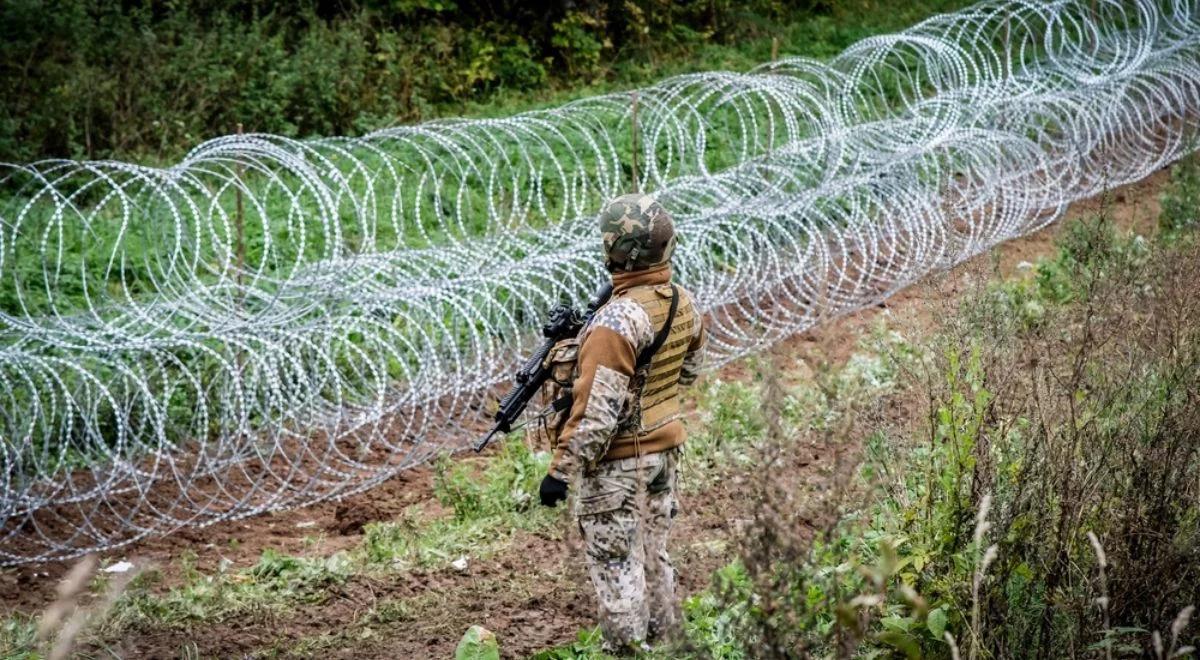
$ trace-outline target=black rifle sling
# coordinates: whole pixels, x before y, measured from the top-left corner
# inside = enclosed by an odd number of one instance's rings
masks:
[[[663,326],[656,335],[651,345],[644,349],[638,357],[635,367],[635,374],[650,364],[655,354],[659,351],[666,340],[671,330],[678,305],[679,294],[675,285],[671,283],[672,297],[667,318]]]
[[[677,287],[671,283],[672,297],[667,318],[663,326],[656,335],[651,345],[647,346],[638,356],[635,367],[635,374],[650,364],[655,355],[665,342],[670,333],[677,309],[679,296]],[[554,401],[551,405],[554,414],[570,408],[573,404],[573,394],[569,393]]]

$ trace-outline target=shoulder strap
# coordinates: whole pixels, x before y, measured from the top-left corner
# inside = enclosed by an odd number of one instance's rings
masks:
[[[645,368],[652,360],[654,356],[665,342],[671,330],[678,305],[679,294],[676,285],[672,283],[671,286],[672,296],[667,318],[664,324],[655,337],[652,343],[643,350],[638,356],[635,367],[635,372]]]

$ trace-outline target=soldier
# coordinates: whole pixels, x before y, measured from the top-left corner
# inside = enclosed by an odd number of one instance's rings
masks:
[[[676,243],[672,219],[660,204],[647,194],[629,194],[611,201],[599,217],[606,263],[613,280],[613,295],[582,332],[573,384],[573,404],[539,491],[542,504],[552,507],[566,498],[569,483],[577,488],[574,510],[585,542],[589,574],[596,590],[606,650],[616,651],[639,650],[671,633],[677,624],[674,574],[667,552],[667,539],[677,507],[675,496],[676,472],[686,432],[678,419],[680,386],[692,384],[698,374],[705,338],[701,318],[686,291],[671,282],[670,258]]]

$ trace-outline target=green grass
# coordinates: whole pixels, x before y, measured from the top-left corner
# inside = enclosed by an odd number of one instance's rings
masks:
[[[689,434],[684,454],[682,487],[690,491],[704,490],[730,473],[745,469],[758,459],[755,452],[766,441],[771,430],[768,421],[771,408],[763,399],[768,396],[779,397],[772,405],[778,410],[779,432],[790,435],[801,432],[826,432],[834,430],[845,411],[831,404],[834,400],[862,400],[882,395],[896,387],[899,367],[916,359],[912,348],[902,336],[881,322],[862,340],[845,365],[835,368],[826,363],[816,362],[816,373],[806,372],[807,378],[785,373],[776,373],[770,362],[786,356],[754,356],[745,359],[744,365],[755,376],[747,382],[724,381],[719,378],[703,379],[690,395],[696,398],[697,414],[686,422]],[[777,378],[778,393],[771,395],[766,392],[765,379]]]
[[[6,618],[0,626],[0,656],[8,660],[36,660],[41,657],[35,650],[37,625],[35,620],[21,615],[15,615]]]
[[[502,460],[481,470],[476,464],[442,464],[435,492],[448,514],[430,518],[427,511],[411,509],[399,520],[370,525],[363,546],[345,555],[316,559],[266,553],[254,568],[206,576],[193,573],[183,587],[156,594],[150,578],[134,587],[114,611],[108,625],[115,631],[144,627],[195,625],[256,612],[279,611],[325,598],[329,589],[361,571],[407,570],[412,567],[441,567],[460,556],[480,557],[502,548],[515,529],[550,531],[559,518],[529,503],[546,458],[506,447]],[[991,395],[979,379],[979,362],[972,352],[955,355],[952,369],[944,375],[957,392],[937,409],[942,453],[916,451],[902,464],[915,469],[902,497],[891,506],[874,509],[851,521],[841,536],[816,550],[817,565],[826,569],[849,562],[888,577],[929,574],[930,592],[950,594],[919,615],[900,598],[879,621],[885,635],[874,639],[880,648],[907,642],[906,636],[918,636],[918,643],[936,648],[938,623],[930,627],[931,612],[945,612],[947,628],[962,630],[961,575],[940,580],[932,571],[948,564],[960,569],[978,560],[978,548],[959,548],[948,554],[935,553],[927,541],[915,542],[904,526],[919,520],[926,509],[900,505],[909,502],[929,503],[933,486],[952,493],[968,467],[955,452],[968,454],[973,447],[945,441],[950,436],[966,438],[988,431],[980,415]],[[1038,264],[1031,278],[1001,284],[976,307],[979,316],[1005,319],[1020,333],[1042,328],[1055,308],[1079,300],[1078,275],[1096,268],[1135,268],[1151,254],[1145,239],[1104,238],[1110,256],[1104,264],[1091,263],[1096,235],[1076,228],[1069,232],[1059,256]],[[717,382],[701,391],[701,425],[688,447],[689,462],[702,470],[745,463],[746,448],[765,436],[760,387]],[[853,358],[845,370],[814,376],[815,386],[792,388],[785,394],[785,418],[792,427],[832,429],[839,413],[828,406],[831,398],[867,396],[895,386],[897,362],[871,355]],[[738,644],[731,621],[738,614],[709,591],[687,602],[689,638],[719,657],[733,657]],[[1177,185],[1168,191],[1164,229],[1183,230],[1196,215],[1186,210],[1195,193],[1187,186],[1196,178],[1180,166],[1173,175]],[[29,622],[9,620],[2,632],[5,648],[26,649],[32,641]],[[876,334],[902,359],[920,358],[920,351],[883,331]],[[934,533],[946,526],[963,527],[961,507],[938,512]],[[744,575],[732,564],[719,579],[735,591],[746,587]],[[837,611],[827,611],[813,625],[818,636],[836,623]],[[585,634],[567,653],[587,653],[595,644],[594,635]],[[931,464],[938,480],[922,482],[916,468]],[[877,438],[877,457],[891,456],[884,439]],[[867,467],[877,473],[888,467],[878,460]],[[859,589],[871,579],[869,574],[851,585]],[[400,616],[402,605],[380,615]],[[1152,377],[1143,383],[1151,392],[1155,384]]]
[[[347,581],[369,576],[377,579],[414,570],[446,570],[457,560],[480,561],[507,548],[516,534],[523,532],[560,537],[565,508],[547,509],[536,504],[536,491],[550,458],[545,452],[532,452],[516,435],[501,445],[500,452],[484,460],[463,460],[446,456],[435,463],[433,493],[441,512],[419,503],[404,510],[397,519],[368,523],[359,546],[330,556],[291,556],[267,549],[254,566],[235,570],[224,566],[207,575],[194,569],[194,556],[182,557],[183,585],[161,589],[161,574],[153,570],[138,577],[93,629],[93,639],[101,641],[158,629],[183,629],[247,618],[258,620],[285,615],[304,605],[320,604]],[[692,436],[687,446],[687,488],[695,489],[733,471],[744,469],[754,444],[764,437],[761,387],[717,380],[703,380],[698,395],[700,419],[690,424]],[[381,602],[352,627],[265,651],[264,655],[312,655],[325,648],[369,640],[377,626],[398,623],[431,605],[418,600],[401,599]],[[715,606],[710,594],[691,599],[684,607],[697,636],[709,635],[714,649],[720,647],[720,626],[704,618]],[[820,412],[820,399],[799,385],[789,393],[787,418],[794,424],[829,417]],[[879,370],[878,358],[861,356],[834,377],[848,386],[869,381],[862,376]],[[9,648],[32,652],[31,623],[12,618],[6,622]],[[599,647],[597,633],[582,633],[576,649],[586,657]]]
[[[174,223],[137,222],[124,233],[118,233],[124,210],[111,198],[91,227],[82,227],[70,214],[62,227],[53,225],[51,204],[40,203],[26,219],[11,254],[19,255],[10,275],[20,274],[26,288],[18,293],[11,275],[0,284],[0,310],[20,314],[23,306],[33,315],[48,313],[52,306],[65,314],[86,308],[80,263],[89,263],[89,295],[102,300],[107,295],[137,300],[156,295],[151,279],[155,254],[174,239],[157,234]],[[769,59],[771,37],[766,34],[729,44],[710,43],[646,60],[632,60],[619,65],[612,76],[590,85],[535,92],[515,91],[494,95],[485,103],[469,104],[455,113],[468,117],[506,116],[657,81],[674,74],[717,69],[743,71]],[[295,202],[251,170],[241,177],[264,205],[246,207],[245,246],[248,265],[259,264],[269,236],[275,265],[267,264],[266,274],[280,277],[293,263],[310,263],[330,256],[335,244],[312,217],[294,218],[290,210],[312,211],[319,201],[302,196]],[[941,0],[904,5],[903,9],[868,4],[863,10],[814,16],[770,28],[769,33],[780,37],[782,56],[830,57],[863,37],[902,28],[933,13],[961,8],[965,2]],[[383,222],[361,226],[357,213],[346,203],[336,210],[352,251],[384,251],[401,247],[417,248],[443,244],[450,238],[440,220],[447,211],[429,191],[417,200],[405,193],[406,205],[418,204],[424,225],[401,232],[388,220],[389,202],[398,190],[415,190],[416,178],[408,177],[400,183],[381,178],[371,183]],[[189,258],[201,268],[177,274],[185,281],[194,278],[212,284],[228,271],[233,257],[232,241],[236,196],[232,187],[212,181],[213,190],[173,195],[183,209],[186,201],[208,208],[208,194],[218,190],[217,205],[230,220],[213,228],[219,246],[205,245]],[[706,114],[708,168],[720,170],[733,162],[741,129],[737,111],[729,107]],[[490,202],[507,203],[512,200],[488,200],[483,180],[448,181],[444,199],[462,200],[467,226],[453,231],[464,237],[482,233],[483,208]],[[531,155],[535,161],[565,156],[569,149],[589,150],[581,135],[566,134],[567,143],[535,148]],[[350,187],[361,195],[368,183],[354,173],[349,160],[326,149],[322,153],[348,178]],[[552,219],[566,212],[551,180],[537,189],[551,202],[545,217]],[[141,218],[166,217],[165,204],[149,195],[136,197],[145,206],[136,212]],[[127,257],[120,267],[100,278],[97,271],[117,245],[123,246]],[[40,287],[42,261],[61,267],[52,286],[52,299]],[[422,162],[416,149],[382,145],[399,162]],[[21,198],[8,192],[0,200],[3,217],[14,217]],[[74,200],[80,208],[92,208],[101,200],[99,189]],[[50,255],[41,255],[42,232],[54,226]],[[534,181],[522,180],[510,194],[525,196],[534,192]],[[351,150],[370,169],[380,158],[366,150]],[[615,149],[628,161],[628,135],[620,131]],[[507,159],[521,160],[514,144],[500,144],[499,149]],[[441,154],[437,141],[428,141],[422,147]],[[284,184],[296,188],[300,183],[285,176]],[[60,189],[70,190],[72,182],[59,182]],[[766,145],[764,134],[753,138]]]
[[[185,583],[160,594],[153,590],[160,577],[154,573],[140,576],[108,613],[100,629],[101,636],[116,638],[128,630],[183,627],[207,623],[220,623],[233,618],[283,612],[300,605],[323,602],[330,588],[345,582],[356,569],[352,559],[342,552],[328,557],[294,557],[269,549],[264,551],[258,563],[244,570],[222,571],[207,575],[187,569]]]
[[[139,575],[93,628],[93,640],[101,643],[140,631],[189,628],[247,618],[263,621],[303,606],[322,603],[349,580],[364,577],[382,579],[416,569],[444,570],[461,557],[474,562],[504,549],[519,531],[558,536],[565,510],[534,506],[537,486],[549,463],[547,454],[530,452],[516,436],[504,443],[501,451],[486,461],[439,461],[436,471],[434,493],[446,510],[436,516],[419,505],[408,507],[397,520],[369,523],[360,546],[328,556],[290,556],[268,548],[254,566],[233,571],[224,565],[211,575],[194,570],[194,557],[186,556],[181,560],[184,576],[183,585],[161,590],[161,574],[153,571]],[[9,618],[0,638],[7,653],[34,653],[31,623],[19,618]],[[406,608],[421,604],[398,601],[378,605],[368,616],[382,623],[397,620]],[[320,640],[307,640],[307,644],[320,646]]]
[[[1162,209],[1159,219],[1159,228],[1170,235],[1194,231],[1200,223],[1200,157],[1194,152],[1171,168],[1171,177],[1172,183],[1163,194],[1160,200]],[[1194,134],[1190,146],[1194,151],[1196,138]]]
[[[763,439],[766,429],[766,424],[761,411],[761,390],[753,385],[736,382],[726,382],[719,379],[703,379],[694,393],[697,403],[697,417],[687,421],[689,436],[683,451],[681,487],[690,491],[698,491],[709,487],[725,473],[744,466],[752,459],[749,450],[754,443]]]
[[[752,475],[772,434],[789,439],[804,434],[835,434],[845,427],[843,421],[861,402],[890,394],[900,386],[899,371],[921,360],[921,349],[881,322],[862,338],[856,352],[841,366],[815,361],[816,373],[806,370],[803,378],[771,366],[785,359],[778,355],[747,358],[745,368],[755,376],[742,383],[710,379],[702,381],[695,393],[698,413],[689,423],[689,438],[685,448],[685,461],[681,469],[681,487],[693,492],[702,491],[733,475]],[[750,578],[736,560],[713,575],[714,586],[682,601],[684,642],[658,648],[644,658],[710,658],[730,660],[752,657],[753,642],[739,636],[745,631],[740,622],[753,608]],[[559,660],[611,657],[603,653],[598,629],[585,629],[571,643],[534,654],[537,660]],[[846,545],[854,539],[848,526],[845,536],[821,551],[832,564],[835,557],[844,557]],[[832,570],[824,577],[829,588],[844,575]],[[767,419],[776,414],[779,428],[772,430]],[[731,547],[723,545],[718,552],[728,556]],[[739,594],[743,597],[730,599],[730,594]]]
[[[549,455],[544,452],[533,453],[520,439],[511,438],[502,444],[500,454],[485,462],[467,460],[447,455],[438,460],[434,484],[434,496],[448,511],[448,515],[429,518],[420,504],[409,507],[398,520],[369,523],[365,529],[365,537],[359,553],[368,565],[404,569],[415,567],[430,568],[444,567],[461,557],[482,559],[507,546],[516,532],[552,533],[562,514],[561,510],[543,508],[537,502],[537,490],[549,464]]]
[[[882,475],[903,475],[901,491],[879,490],[875,500],[846,516],[832,536],[813,545],[810,564],[794,566],[789,580],[804,587],[792,604],[806,606],[802,634],[809,643],[821,644],[840,623],[848,595],[870,593],[878,583],[891,585],[863,645],[864,652],[904,651],[914,645],[935,656],[946,652],[940,633],[947,629],[962,639],[970,607],[961,589],[962,573],[979,561],[981,547],[952,544],[954,534],[970,534],[971,520],[947,494],[961,490],[973,439],[987,435],[989,422],[980,413],[993,396],[982,381],[979,354],[947,355],[946,387],[955,394],[937,403],[935,443],[906,448],[879,434],[871,436],[862,473],[866,482],[878,482]],[[184,586],[156,592],[154,575],[143,576],[118,603],[99,630],[109,638],[147,630],[196,626],[267,613],[285,613],[301,605],[322,602],[333,588],[358,575],[384,575],[416,568],[442,570],[460,556],[475,561],[503,549],[518,530],[557,534],[563,513],[535,507],[532,498],[548,458],[510,440],[498,455],[486,461],[442,461],[437,464],[433,492],[444,511],[436,515],[421,507],[410,508],[399,519],[370,524],[360,547],[328,557],[292,557],[268,551],[253,568],[204,575],[189,569]],[[786,433],[838,430],[848,401],[862,401],[891,392],[902,385],[902,370],[928,364],[933,339],[907,339],[880,325],[863,340],[860,350],[840,368],[819,368],[775,395],[765,395],[766,385],[704,380],[697,394],[699,418],[689,423],[692,433],[687,449],[689,479],[747,469],[744,458],[768,436],[764,396],[779,396]],[[1066,232],[1059,254],[1039,262],[1027,276],[995,284],[970,305],[979,310],[978,318],[1011,319],[1012,332],[1033,332],[1041,321],[1029,322],[1023,310],[1033,300],[1051,312],[1077,302],[1080,267],[1102,267],[1093,257],[1099,241],[1106,255],[1103,267],[1108,273],[1144,262],[1139,238],[1096,233],[1078,225]],[[695,657],[742,658],[749,643],[745,619],[754,616],[755,583],[737,560],[714,574],[714,587],[685,600],[683,607],[687,647]],[[261,655],[319,655],[323,649],[373,642],[379,627],[404,623],[433,605],[413,599],[383,600],[348,628],[265,651]],[[600,658],[598,631],[589,629],[571,643],[539,654],[539,658]],[[31,654],[31,622],[9,619],[3,632],[6,648]],[[918,608],[899,591],[899,584],[919,586],[924,603]],[[683,657],[683,651],[672,646],[647,657]],[[751,370],[767,368],[757,359],[749,361]]]

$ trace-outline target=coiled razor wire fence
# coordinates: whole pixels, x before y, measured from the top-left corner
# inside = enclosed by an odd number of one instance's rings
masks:
[[[675,77],[632,94],[612,94],[503,119],[440,121],[379,131],[365,137],[299,141],[260,133],[206,141],[173,167],[155,168],[120,162],[49,161],[0,165],[0,564],[56,559],[116,547],[147,536],[358,492],[447,448],[459,447],[485,424],[487,402],[531,345],[547,309],[563,299],[579,304],[603,277],[593,216],[606,198],[637,188],[655,193],[678,220],[676,271],[707,312],[712,367],[762,348],[827,318],[880,301],[915,280],[1054,221],[1069,202],[1145,176],[1185,153],[1200,110],[1200,22],[1196,0],[1087,0],[1043,3],[992,1],[924,22],[902,33],[865,39],[828,63],[789,58],[744,74],[717,72]]]

